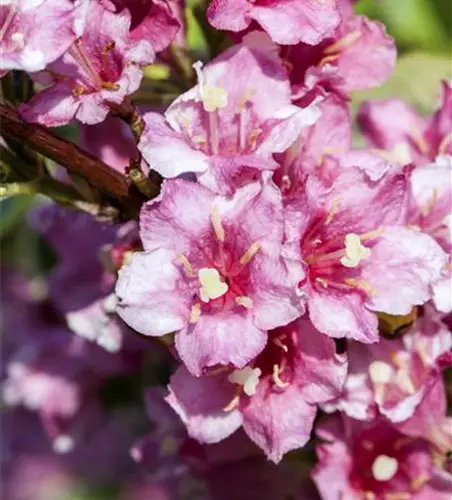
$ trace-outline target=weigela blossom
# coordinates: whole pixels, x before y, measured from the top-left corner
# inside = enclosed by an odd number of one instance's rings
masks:
[[[410,225],[428,234],[436,240],[449,257],[449,261],[444,267],[440,278],[433,285],[433,300],[437,309],[444,313],[452,312],[452,298],[451,287],[452,269],[451,264],[452,242],[452,229],[451,225],[452,219],[451,209],[452,205],[452,155],[442,155],[437,157],[435,162],[416,167],[413,171],[410,180],[412,201],[408,217]]]
[[[45,71],[34,76],[40,82],[49,86],[36,94],[29,102],[20,106],[19,111],[26,121],[39,123],[53,127],[67,124],[74,118],[86,124],[93,124],[101,122],[105,119],[113,105],[119,105],[125,97],[138,89],[142,76],[141,66],[152,63],[154,56],[154,51],[150,42],[145,40],[132,41],[129,31],[131,20],[130,13],[126,10],[114,15],[100,0],[91,0],[84,32],[61,58],[49,65]]]
[[[393,38],[387,35],[385,26],[377,21],[372,21],[364,16],[349,15],[343,20],[334,33],[319,44],[314,46],[303,43],[282,49],[282,56],[286,63],[292,87],[293,100],[304,106],[313,100],[316,96],[334,92],[345,98],[352,91],[376,87],[383,83],[390,75],[394,68],[396,60],[396,50]]]
[[[347,350],[349,361],[349,373],[344,386],[344,392],[337,402],[326,404],[328,410],[339,409],[351,417],[357,419],[369,420],[377,416],[377,410],[388,419],[397,423],[412,417],[419,405],[442,375],[442,369],[451,363],[448,352],[452,346],[452,337],[450,331],[430,306],[425,311],[424,315],[417,320],[413,328],[399,339],[381,339],[377,345],[368,346],[357,342],[349,342]]]
[[[330,35],[339,23],[340,18],[337,0],[328,0],[316,2],[312,2],[305,0],[272,0],[268,1],[258,0],[251,1],[245,0],[212,0],[207,13],[208,20],[215,28],[237,32],[245,30],[255,20],[270,36],[274,42],[285,45],[291,45],[301,41],[311,45],[317,44]]]
[[[88,0],[5,0],[0,4],[0,73],[10,70],[22,70],[30,72],[40,71],[63,54],[78,37],[82,36],[84,28]]]
[[[266,36],[260,33],[250,33],[243,43],[229,49],[203,68],[197,64],[198,85],[176,99],[163,116],[152,112],[144,115],[146,127],[138,147],[149,164],[166,179],[188,172],[196,172],[199,182],[220,193],[232,193],[234,188],[260,175],[261,171],[277,169],[278,165],[272,157],[272,153],[282,153],[297,139],[302,129],[314,123],[319,115],[315,105],[302,109],[292,105],[290,98],[290,87],[284,67],[275,47]]]
[[[451,476],[441,468],[443,462],[437,463],[432,452],[432,445],[427,439],[413,438],[404,434],[381,418],[369,423],[360,422],[335,414],[317,427],[317,436],[324,442],[317,446],[318,463],[315,467],[312,475],[323,500],[337,500],[344,497],[348,500],[375,499],[406,499],[421,500],[426,499],[445,500],[450,496]]]
[[[140,218],[140,234],[145,253],[135,253],[121,270],[116,288],[118,299],[118,314],[133,328],[144,335],[159,336],[179,330],[175,338],[176,349],[189,370],[199,376],[205,368],[221,364],[243,367],[263,349],[266,343],[268,330],[288,323],[304,312],[295,295],[295,285],[281,256],[283,232],[282,206],[279,192],[270,181],[254,183],[240,189],[229,199],[215,194],[198,184],[182,180],[169,180],[164,183],[160,198],[144,205]]]
[[[167,401],[179,415],[187,427],[189,435],[203,443],[215,443],[229,436],[241,426],[252,440],[259,446],[272,461],[279,462],[286,452],[304,445],[309,439],[317,409],[317,404],[333,398],[339,393],[347,371],[346,358],[335,353],[335,345],[333,341],[315,330],[308,320],[299,320],[289,325],[272,331],[267,346],[259,356],[245,367],[240,369],[214,369],[202,377],[194,377],[182,366],[171,378]]]
[[[392,314],[408,314],[413,305],[424,303],[431,298],[430,287],[439,277],[448,257],[431,236],[406,227],[406,215],[408,207],[408,176],[406,171],[388,171],[389,165],[372,159],[368,153],[352,152],[341,155],[327,155],[314,174],[310,175],[305,182],[303,192],[286,197],[285,214],[287,239],[286,254],[301,264],[299,294],[307,301],[310,319],[318,330],[334,337],[347,337],[366,343],[376,342],[378,338],[376,310]],[[364,154],[368,162],[361,163]],[[366,170],[356,165],[366,165]]]
[[[381,154],[395,162],[405,164],[413,162],[418,165],[432,162],[440,155],[452,155],[452,87],[450,83],[442,82],[442,101],[437,111],[427,120],[423,118],[409,105],[397,99],[367,102],[361,106],[358,116],[358,120],[362,131],[370,146],[380,150]]]

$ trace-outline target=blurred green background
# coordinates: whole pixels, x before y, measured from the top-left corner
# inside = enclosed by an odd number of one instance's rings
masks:
[[[399,51],[399,61],[394,74],[387,83],[378,89],[357,93],[352,97],[355,110],[363,99],[393,97],[399,97],[411,103],[423,114],[431,113],[438,103],[441,79],[452,80],[452,0],[360,0],[356,5],[357,12],[368,15],[371,19],[380,19],[387,27],[388,31],[396,40]],[[44,273],[49,266],[49,258],[43,241],[32,232],[25,219],[26,213],[34,201],[30,196],[16,196],[0,200],[0,230],[1,264],[20,268],[30,277],[35,277]],[[188,6],[187,11],[188,28],[187,37],[190,48],[199,53],[205,52],[205,38],[199,25]],[[93,490],[87,485],[80,485],[80,491],[68,495],[71,500],[107,500],[108,496]],[[199,5],[200,0],[190,0],[189,6]]]

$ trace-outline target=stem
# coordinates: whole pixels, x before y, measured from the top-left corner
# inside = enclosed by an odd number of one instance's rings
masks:
[[[127,98],[119,105],[111,105],[112,111],[119,116],[122,120],[128,124],[132,132],[135,141],[138,145],[145,125],[141,113],[132,100]]]
[[[57,136],[42,126],[24,122],[18,115],[17,111],[4,104],[0,104],[0,115],[2,136],[18,140],[59,164],[70,172],[82,177],[106,196],[114,205],[118,206],[130,216],[136,216],[143,201],[142,196],[123,174],[116,171],[106,164],[67,140]]]

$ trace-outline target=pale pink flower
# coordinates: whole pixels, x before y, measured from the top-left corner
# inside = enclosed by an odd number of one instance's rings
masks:
[[[408,104],[397,99],[391,99],[380,101],[365,102],[361,107],[358,116],[358,121],[369,145],[380,150],[380,153],[386,157],[403,164],[411,163],[420,164],[428,163],[435,160],[438,155],[452,155],[452,85],[443,81],[442,88],[442,101],[437,111],[427,120],[423,118]]]
[[[237,32],[245,30],[255,20],[270,36],[275,43],[291,45],[301,41],[311,45],[317,44],[332,33],[338,24],[340,19],[336,0],[313,1],[305,0],[258,0],[254,1],[242,0],[213,0],[210,5],[207,14],[209,22],[217,29],[226,30]]]
[[[314,123],[319,114],[314,105],[303,110],[290,104],[290,88],[285,69],[275,47],[263,33],[250,33],[243,43],[231,48],[201,69],[200,64],[195,66],[198,73],[198,85],[176,99],[163,116],[153,112],[143,115],[146,126],[138,147],[149,164],[165,178],[171,178],[187,172],[196,172],[199,182],[220,193],[232,193],[234,188],[260,176],[261,171],[277,169],[278,165],[272,157],[272,153],[282,153],[296,140],[303,128]]]
[[[332,35],[316,46],[312,46],[302,43],[283,49],[282,56],[287,62],[294,100],[303,106],[310,102],[318,95],[334,92],[345,98],[350,91],[372,88],[381,85],[390,75],[395,65],[396,59],[396,51],[394,39],[387,34],[385,26],[377,21],[372,21],[363,16],[350,15],[343,21]]]
[[[103,121],[109,113],[112,105],[119,105],[125,97],[138,89],[142,76],[141,66],[152,63],[155,54],[150,42],[143,40],[136,42],[130,38],[129,30],[131,20],[129,12],[125,10],[117,14],[112,12],[98,0],[91,0],[85,30],[83,34],[60,59],[49,65],[45,72],[37,74],[35,78],[48,87],[38,93],[27,103],[19,107],[20,114],[26,121],[39,123],[49,126],[60,126],[68,123],[74,118],[86,124],[94,124]]]
[[[365,498],[379,499],[405,499],[422,500],[426,499],[445,500],[449,498],[452,484],[452,477],[438,466],[433,459],[430,442],[422,438],[411,438],[380,418],[368,424],[335,414],[317,427],[317,435],[323,442],[317,446],[318,463],[311,473],[323,500],[361,500]]]
[[[159,336],[176,331],[175,343],[179,355],[192,373],[200,375],[205,368],[219,364],[233,364],[242,368],[263,349],[267,340],[267,330],[289,323],[303,312],[295,293],[295,285],[289,278],[288,271],[281,256],[283,232],[282,207],[279,192],[270,182],[252,184],[240,189],[229,199],[215,194],[198,184],[178,179],[165,182],[160,198],[143,206],[140,219],[140,234],[145,252],[134,254],[120,272],[116,290],[119,301],[118,314],[133,328],[146,335]]]
[[[167,401],[179,415],[186,425],[190,436],[204,443],[213,443],[221,441],[234,432],[241,426],[252,440],[259,446],[272,461],[279,462],[286,452],[303,446],[309,439],[317,409],[317,404],[333,398],[339,393],[347,371],[347,365],[344,357],[336,354],[334,342],[315,330],[308,320],[299,320],[289,325],[272,331],[269,342],[263,352],[247,366],[241,369],[226,368],[213,371],[202,377],[193,377],[184,367],[180,367],[171,379]]]
[[[5,0],[0,6],[0,72],[11,70],[21,70],[32,72],[44,70],[47,65],[61,56],[78,37],[82,36],[84,27],[86,11],[88,0],[79,0],[75,1],[65,0]]]
[[[446,356],[452,345],[452,334],[431,307],[426,309],[425,314],[417,320],[415,326],[401,338],[388,340],[383,337],[378,344],[370,346],[354,342],[349,342],[347,351],[349,358],[349,373],[344,386],[344,391],[339,399],[326,405],[326,410],[340,409],[353,418],[367,420],[374,418],[378,411],[392,422],[402,422],[413,416],[417,408],[442,376],[442,369],[450,363]]]
[[[303,192],[287,198],[285,212],[287,240],[285,251],[287,256],[300,263],[300,295],[306,299],[311,320],[318,330],[334,337],[346,337],[367,343],[377,342],[378,338],[376,310],[392,314],[409,314],[413,305],[422,304],[431,298],[430,287],[439,277],[446,262],[446,254],[430,236],[405,226],[408,203],[408,175],[403,171],[388,172],[386,164],[381,165],[377,162],[361,163],[364,154],[369,159],[369,153],[353,152],[344,155],[326,156],[321,166],[306,179]],[[366,165],[366,170],[354,165]]]

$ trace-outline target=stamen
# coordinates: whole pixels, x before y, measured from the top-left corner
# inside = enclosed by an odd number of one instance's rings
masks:
[[[273,343],[279,347],[286,353],[289,351],[288,346],[283,343],[279,338],[275,338],[274,340],[273,338]]]
[[[253,305],[253,302],[251,298],[246,296],[237,296],[235,300],[237,304],[242,306],[246,308],[247,309],[252,309]]]
[[[420,151],[420,152],[424,154],[428,154],[429,152],[429,147],[422,133],[417,129],[413,128],[410,132],[409,135],[416,145]]]
[[[384,500],[410,500],[411,498],[411,494],[407,492],[402,492],[398,493],[385,493],[384,496]]]
[[[377,229],[363,234],[359,235],[361,241],[370,240],[374,239],[380,236],[384,233],[385,229],[382,227],[381,227]]]
[[[417,341],[417,352],[422,361],[423,364],[427,367],[428,367],[432,364],[432,360],[430,355],[428,351],[427,345],[424,338]]]
[[[258,128],[257,129],[253,129],[250,133],[248,137],[249,145],[252,150],[253,150],[256,148],[257,144],[257,140],[259,136],[263,131],[262,129]]]
[[[328,288],[328,284],[327,280],[324,279],[319,277],[316,277],[315,280],[317,282],[324,288]]]
[[[337,198],[333,200],[332,205],[328,213],[327,217],[325,221],[325,225],[329,225],[333,219],[334,216],[338,209],[341,198]]]
[[[217,125],[217,117],[215,112],[210,112],[208,117],[209,127],[209,136],[211,148],[212,155],[219,155],[219,143]]]
[[[201,284],[200,293],[200,297],[202,301],[208,303],[211,299],[216,299],[226,294],[229,288],[227,283],[220,281],[220,275],[217,269],[213,268],[203,268],[198,271],[198,276]]]
[[[115,41],[111,40],[112,41],[107,42],[101,53],[105,56],[106,55],[112,50],[114,49],[116,44]]]
[[[216,87],[208,84],[203,87],[201,96],[204,110],[209,113],[215,112],[216,110],[221,109],[226,107],[228,103],[228,94],[226,90],[220,87]]]
[[[372,287],[369,283],[363,280],[359,280],[351,278],[345,278],[344,281],[346,284],[352,287],[357,288],[364,291],[364,292],[370,296],[375,296],[378,294],[377,293],[376,289]]]
[[[383,482],[391,480],[396,474],[398,470],[398,462],[395,458],[384,455],[379,455],[373,463],[372,468],[372,474],[374,478],[378,481]]]
[[[430,479],[428,475],[424,473],[419,475],[412,480],[411,484],[411,488],[415,491],[416,491],[420,490],[423,485]]]
[[[72,93],[74,97],[78,97],[82,95],[86,92],[86,89],[84,87],[80,86],[77,86],[72,89]]]
[[[376,498],[375,494],[371,491],[366,491],[364,492],[365,500],[375,500]]]
[[[108,90],[113,90],[115,91],[120,89],[120,85],[115,83],[109,82],[102,82],[101,87]]]
[[[195,277],[195,274],[193,269],[188,259],[182,254],[176,259],[176,263],[182,264],[184,269],[184,271],[187,277]]]
[[[229,412],[233,410],[239,405],[240,399],[240,395],[241,389],[239,388],[237,388],[236,393],[233,398],[223,409],[224,412]]]
[[[373,361],[368,368],[369,374],[371,381],[375,384],[387,384],[391,379],[393,375],[393,368],[387,363],[383,361]]]
[[[254,256],[260,249],[261,248],[261,244],[257,241],[256,240],[249,248],[246,252],[240,259],[240,261],[239,261],[241,265],[245,265],[250,262],[250,261]]]
[[[278,387],[283,388],[287,387],[289,384],[289,382],[285,382],[281,380],[280,375],[280,368],[278,364],[274,364],[273,367],[273,375],[272,377],[274,382]]]
[[[361,31],[355,31],[345,35],[345,36],[326,48],[324,51],[324,54],[327,55],[333,54],[338,52],[349,47],[357,41],[361,36]]]
[[[432,194],[432,195],[429,200],[424,207],[423,206],[421,211],[423,216],[426,217],[431,211],[436,204],[438,200],[438,190],[434,187]]]
[[[370,257],[371,253],[370,249],[362,245],[359,235],[352,233],[348,233],[345,238],[345,254],[340,260],[341,264],[346,267],[351,268],[357,267],[361,261]]]
[[[341,55],[337,53],[335,54],[327,55],[323,57],[320,61],[318,65],[321,66],[323,66],[331,62],[338,60],[340,56]]]
[[[225,234],[224,229],[222,225],[221,217],[219,211],[217,207],[213,207],[212,211],[211,212],[211,222],[215,232],[217,239],[222,242],[225,240]]]
[[[244,393],[250,397],[256,393],[257,386],[259,382],[259,378],[262,372],[259,368],[246,367],[242,369],[236,369],[229,375],[228,380],[233,383],[243,386]]]
[[[407,370],[399,370],[396,375],[398,385],[405,391],[409,394],[412,395],[416,393],[416,388]]]
[[[199,319],[201,315],[201,304],[197,303],[192,306],[189,319],[189,323],[193,324],[197,322]]]

